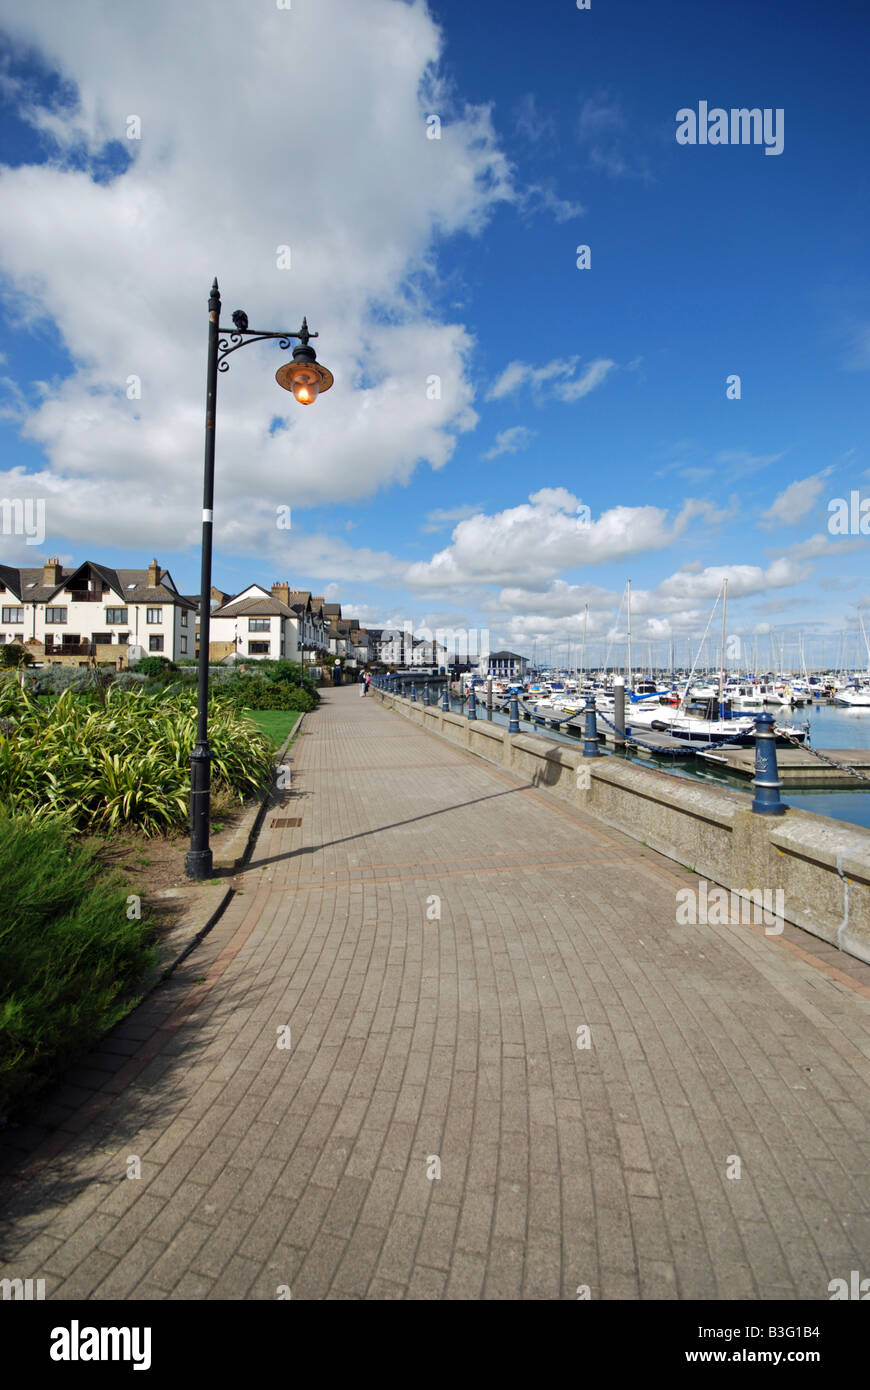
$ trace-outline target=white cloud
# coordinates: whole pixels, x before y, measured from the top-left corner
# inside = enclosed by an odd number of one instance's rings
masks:
[[[579,378],[571,381],[558,383],[555,389],[556,395],[564,401],[572,401],[588,394],[603,382],[616,364],[611,359],[597,359],[588,366]]]
[[[563,569],[608,562],[641,552],[663,548],[682,536],[692,520],[700,515],[714,516],[709,504],[688,500],[673,519],[662,509],[650,506],[634,507],[616,506],[590,522],[579,500],[564,488],[542,489],[531,496],[528,503],[488,516],[481,513],[457,524],[450,546],[435,554],[431,560],[410,565],[405,578],[411,588],[446,587],[469,584],[537,584],[543,588]]]
[[[791,525],[803,519],[813,508],[824,488],[824,481],[832,471],[832,466],[827,469],[803,479],[792,482],[785,490],[778,494],[771,506],[761,514],[760,524],[769,527],[776,525]]]
[[[579,359],[574,357],[568,359],[554,359],[539,367],[517,360],[507,366],[489,389],[486,396],[486,400],[497,400],[512,394],[521,387],[526,388],[526,395],[533,399],[542,394],[540,388],[545,387],[560,400],[569,401],[581,398],[600,385],[616,364],[609,359],[597,359],[590,363],[579,377],[574,376]]]
[[[5,226],[0,262],[22,323],[51,319],[75,366],[26,417],[25,434],[44,449],[58,534],[97,545],[130,545],[157,534],[168,550],[196,541],[202,448],[207,294],[216,272],[224,295],[223,322],[241,305],[255,327],[296,329],[306,313],[320,358],[335,372],[336,387],[310,410],[302,410],[275,385],[278,350],[262,343],[234,356],[218,390],[216,538],[256,547],[273,508],[356,498],[409,478],[421,460],[438,469],[451,457],[458,435],[477,424],[467,363],[473,342],[463,326],[435,321],[424,297],[441,233],[480,232],[497,203],[518,200],[486,106],[458,108],[437,73],[442,37],[424,5],[372,0],[362,7],[326,0],[285,9],[155,1],[146,8],[85,0],[74,7],[21,9],[13,0],[0,0],[0,20],[16,44],[35,47],[78,88],[79,105],[43,110],[28,97],[27,118],[59,143],[49,163],[0,170]],[[118,140],[134,160],[125,173],[98,184],[68,158],[97,153]],[[426,139],[426,114],[442,116],[441,141]],[[141,140],[126,141],[127,116],[141,117]],[[127,400],[127,377],[141,377],[141,400]],[[290,246],[290,270],[276,267],[276,248]],[[441,376],[440,399],[429,399],[427,380]],[[289,423],[270,434],[276,414]]]
[[[427,523],[420,528],[424,532],[437,532],[456,522],[463,520],[474,515],[482,509],[478,504],[464,504],[452,508],[440,509],[435,509],[427,513]]]
[[[802,542],[787,548],[784,553],[792,560],[799,561],[821,558],[835,558],[853,552],[867,549],[868,541],[860,537],[849,539],[839,539],[824,533],[817,533]]]
[[[523,426],[514,426],[498,433],[493,447],[482,455],[485,459],[490,460],[506,453],[516,453],[526,448],[534,436],[535,432]]]

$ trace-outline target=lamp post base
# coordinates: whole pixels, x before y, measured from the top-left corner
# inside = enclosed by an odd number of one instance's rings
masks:
[[[185,869],[188,878],[202,881],[211,877],[213,870],[213,855],[211,849],[205,850],[189,850],[185,857]]]

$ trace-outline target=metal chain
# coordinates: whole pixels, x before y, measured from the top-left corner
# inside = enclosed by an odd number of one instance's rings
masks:
[[[855,768],[837,761],[821,752],[804,743],[780,729],[777,734],[797,747],[809,752],[815,757],[833,767],[844,771],[861,780],[870,782],[870,776]]]
[[[662,751],[660,746],[649,743],[632,734],[624,734],[626,741],[654,752]],[[701,751],[710,751],[732,745],[732,740],[728,739],[720,742],[698,745]],[[601,712],[596,712],[598,717],[613,730],[617,732],[625,732],[618,729],[616,725]]]

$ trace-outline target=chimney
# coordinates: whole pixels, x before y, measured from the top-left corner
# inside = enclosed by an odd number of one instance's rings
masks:
[[[42,582],[44,587],[56,587],[61,581],[63,577],[63,569],[57,557],[51,557],[45,562],[43,570],[43,578]]]
[[[160,567],[155,558],[148,567],[148,587],[155,588],[160,584]]]
[[[290,593],[289,582],[276,582],[272,584],[271,589],[272,596],[286,605],[289,605],[289,597]]]

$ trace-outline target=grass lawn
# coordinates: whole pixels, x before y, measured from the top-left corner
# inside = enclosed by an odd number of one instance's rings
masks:
[[[276,749],[281,747],[299,716],[299,711],[265,710],[246,710],[245,713],[270,740]]]

